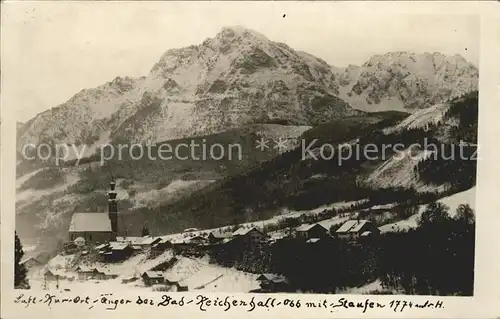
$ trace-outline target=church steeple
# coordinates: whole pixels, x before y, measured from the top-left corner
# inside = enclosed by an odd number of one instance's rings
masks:
[[[109,217],[111,221],[111,226],[113,234],[116,236],[118,231],[118,215],[117,198],[116,200],[117,194],[115,189],[116,185],[114,178],[110,183],[110,190],[108,193],[108,211]]]

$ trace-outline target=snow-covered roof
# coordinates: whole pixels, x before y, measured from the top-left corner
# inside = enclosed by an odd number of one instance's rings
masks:
[[[69,231],[72,232],[110,232],[112,231],[110,219],[108,213],[74,213],[70,224]]]
[[[145,272],[144,272],[143,276],[145,275],[150,278],[164,278],[163,274],[161,272],[147,271]]]
[[[313,226],[314,228],[314,224],[303,224],[299,226],[298,226],[295,230],[299,232],[302,232],[310,230]]]
[[[25,258],[19,262],[21,263],[19,264],[23,264],[27,262],[32,260],[33,261],[39,264],[41,264],[41,262],[37,260],[34,256],[30,256],[30,257]]]
[[[161,238],[157,237],[156,238],[154,237],[149,236],[147,237],[143,237],[141,242],[137,244],[146,245],[150,245],[154,243],[156,241],[161,241]]]
[[[360,231],[363,226],[368,223],[370,223],[369,221],[365,220],[349,220],[340,227],[336,232],[339,233],[356,232]]]
[[[130,246],[130,244],[126,242],[112,242],[109,244],[109,248],[112,250],[122,250]]]
[[[356,224],[355,224],[353,228],[349,231],[353,232],[357,232],[361,230],[364,225],[371,223],[370,221],[365,220],[361,220]]]
[[[76,270],[79,272],[93,272],[97,270],[96,268],[87,266],[78,266]]]
[[[362,233],[361,236],[368,236],[372,234],[372,232],[368,231],[366,231]]]
[[[255,227],[250,228],[246,228],[242,227],[238,229],[231,235],[236,236],[243,236],[254,230],[259,231],[257,232],[263,233]]]
[[[117,237],[116,240],[118,242],[128,242],[132,244],[138,244],[142,243],[142,242],[144,238],[142,237],[132,236],[128,236],[130,237]]]
[[[96,268],[98,267],[94,268],[100,273],[102,273],[108,275],[117,275],[117,272],[112,270],[112,269],[102,267]]]
[[[209,234],[213,236],[213,237],[222,239],[227,238],[229,238],[233,236],[233,233],[229,232],[214,231]]]
[[[303,224],[301,225],[295,229],[296,231],[301,232],[306,232],[310,230],[316,226],[319,226],[325,228],[326,231],[327,229],[325,227],[320,224]]]
[[[111,244],[107,243],[105,243],[100,245],[99,245],[95,247],[96,250],[100,250],[104,248],[109,246]]]

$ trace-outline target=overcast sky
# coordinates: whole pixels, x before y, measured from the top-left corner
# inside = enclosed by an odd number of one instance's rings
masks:
[[[165,50],[200,43],[208,37],[213,37],[224,26],[240,25],[258,31],[272,40],[288,43],[292,48],[309,52],[336,66],[364,63],[372,54],[382,54],[389,51],[442,52],[446,54],[460,54],[478,66],[479,20],[477,16],[460,14],[438,15],[421,14],[418,10],[412,9],[412,15],[404,14],[401,6],[387,4],[367,5],[361,3],[249,2],[198,3],[190,2],[175,3],[159,2],[40,2],[2,4],[2,107],[15,108],[18,120],[26,121],[40,112],[64,102],[81,89],[101,85],[117,76],[145,76]]]

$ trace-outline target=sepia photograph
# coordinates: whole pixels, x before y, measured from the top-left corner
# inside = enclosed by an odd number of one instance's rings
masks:
[[[149,2],[117,8],[117,3],[77,3],[29,2],[11,5],[1,24],[10,37],[2,41],[2,78],[2,112],[8,108],[15,119],[15,192],[14,287],[20,291],[103,292],[110,289],[137,293],[154,292],[373,295],[475,296],[476,182],[478,155],[479,76],[481,25],[479,15],[400,13],[349,10],[347,5],[327,12],[311,4],[260,7],[251,3],[177,3]]]

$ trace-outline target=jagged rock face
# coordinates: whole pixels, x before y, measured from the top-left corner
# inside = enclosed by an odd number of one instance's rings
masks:
[[[419,54],[403,52],[393,52],[382,55],[376,55],[361,66],[351,66],[341,71],[337,71],[340,95],[338,95],[354,107],[369,111],[374,111],[390,109],[404,109],[411,110],[429,107],[478,89],[478,68],[467,61],[460,55],[448,56],[438,53],[429,53]]]
[[[111,82],[94,89],[84,90],[62,105],[40,114],[29,122],[18,138],[18,144],[48,142],[85,144],[115,140],[125,140],[133,142],[159,141],[190,136],[210,134],[252,123],[278,122],[299,125],[312,125],[340,117],[354,115],[359,113],[338,97],[338,85],[335,75],[327,63],[306,53],[298,52],[281,43],[276,43],[255,32],[242,28],[225,28],[213,38],[207,39],[200,45],[168,50],[153,67],[147,77],[137,79],[127,78],[117,78]]]

